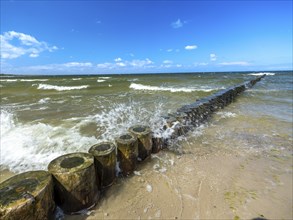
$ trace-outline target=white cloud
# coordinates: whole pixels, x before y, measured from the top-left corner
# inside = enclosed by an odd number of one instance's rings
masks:
[[[107,63],[103,63],[97,64],[98,69],[99,68],[103,68],[101,69],[107,68],[111,69],[113,66],[113,64],[111,63],[105,62]]]
[[[194,66],[207,66],[209,64],[205,62],[201,62],[199,63],[194,63]]]
[[[116,62],[121,62],[123,60],[119,57],[113,60]]]
[[[30,57],[35,58],[33,57],[38,57],[40,55],[36,53],[33,53],[29,55]]]
[[[90,62],[70,62],[66,63],[56,64],[40,65],[25,67],[29,70],[62,70],[64,71],[74,69],[72,70],[88,68],[94,67],[92,66],[94,65]]]
[[[120,67],[125,67],[127,64],[123,62],[117,62],[116,65]]]
[[[216,54],[210,54],[210,60],[212,61],[216,61],[217,59]]]
[[[188,45],[184,47],[186,48],[184,49],[189,50],[193,50],[197,48],[197,45]]]
[[[165,60],[164,59],[163,64],[172,64],[174,62],[170,60]]]
[[[181,27],[184,25],[182,24],[186,22],[181,22],[181,20],[179,19],[176,21],[171,23],[171,26],[176,29]]]
[[[62,66],[67,67],[92,67],[93,65],[92,63],[88,62],[70,62],[66,63],[60,65]]]
[[[245,61],[236,61],[234,62],[225,62],[219,63],[220,65],[227,66],[234,66],[232,65],[237,66],[248,66],[251,64]]]
[[[170,49],[165,50],[168,52],[172,52],[174,50],[170,48]]]
[[[150,67],[150,64],[153,64],[153,61],[152,61],[148,58],[141,60],[137,60],[139,59],[128,61],[123,61],[123,63],[121,58],[117,58],[113,61],[115,61],[115,63],[109,63],[109,62],[97,64],[96,66],[99,68],[106,69],[112,69],[122,67],[134,67],[141,68]]]
[[[138,67],[143,67],[154,63],[148,58],[144,59],[146,60],[132,60],[129,64],[131,65],[129,66]]]
[[[33,58],[38,57],[41,52],[45,51],[54,52],[52,51],[59,49],[55,46],[48,46],[47,42],[42,42],[38,41],[35,37],[26,34],[13,31],[8,31],[10,32],[6,32],[2,35],[0,35],[1,51],[1,58],[4,59],[14,59],[27,54],[31,57]]]

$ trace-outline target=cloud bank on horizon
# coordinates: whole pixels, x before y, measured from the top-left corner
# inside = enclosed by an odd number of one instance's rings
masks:
[[[179,5],[175,2],[121,2],[116,5],[104,2],[66,2],[62,4],[58,2],[19,2],[1,1],[1,32],[0,36],[1,44],[1,73],[24,74],[87,74],[110,73],[130,73],[204,71],[230,71],[292,69],[292,11],[289,9],[293,2],[287,1],[277,3],[272,1],[254,2],[183,2]],[[84,16],[75,16],[77,11]],[[63,13],[66,9],[68,14]]]

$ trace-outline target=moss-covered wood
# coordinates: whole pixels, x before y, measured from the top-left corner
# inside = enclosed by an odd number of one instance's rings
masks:
[[[95,159],[95,164],[97,176],[98,176],[101,188],[104,188],[113,184],[116,178],[116,170],[115,172],[116,166],[116,147],[113,143],[109,142],[103,142],[93,146],[89,149],[89,153],[93,155]]]
[[[51,174],[45,171],[31,171],[22,173],[12,177],[5,181],[0,184],[0,219],[6,220],[18,220],[22,219],[25,220],[48,219],[52,218],[55,207],[55,204],[53,196],[53,183]]]
[[[133,172],[136,168],[137,164],[138,152],[138,142],[136,137],[131,134],[127,133],[122,135],[115,139],[117,147],[117,159],[119,163],[119,168],[120,168],[123,175],[126,176],[133,173]]]
[[[138,158],[142,161],[149,157],[151,155],[152,149],[152,132],[149,126],[137,125],[136,126],[130,127],[129,130],[133,135],[137,137],[138,141]]]
[[[98,184],[96,176],[94,162],[94,158],[91,154],[85,153],[72,153],[65,155],[61,156],[51,161],[48,167],[49,172],[52,173],[55,185],[55,191],[56,203],[62,208],[64,212],[70,214],[92,206],[97,202],[99,197]]]

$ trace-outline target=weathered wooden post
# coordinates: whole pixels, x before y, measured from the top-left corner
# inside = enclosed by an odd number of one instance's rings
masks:
[[[89,149],[89,153],[93,155],[95,159],[95,165],[97,176],[99,179],[99,181],[101,188],[105,188],[113,184],[116,178],[116,170],[115,172],[116,166],[116,147],[113,143],[109,142],[103,142],[93,146]]]
[[[143,161],[144,160],[150,156],[152,151],[152,132],[149,126],[137,125],[129,128],[129,132],[136,136],[138,140],[138,156],[139,160]]]
[[[49,172],[52,173],[55,185],[55,189],[56,203],[62,208],[64,212],[70,214],[92,206],[98,201],[99,196],[98,185],[95,171],[94,162],[94,158],[91,154],[85,153],[71,153],[59,157],[55,159],[49,163],[48,168]]]
[[[119,167],[121,170],[123,175],[126,176],[130,175],[136,169],[138,154],[138,141],[136,137],[131,134],[127,133],[122,135],[115,139],[117,146],[117,159],[119,163]]]
[[[42,219],[51,219],[55,208],[55,204],[53,196],[53,182],[52,177],[50,173],[46,171],[30,171],[28,172],[22,173],[12,177],[5,181],[0,184],[0,219],[7,220],[17,220],[21,219],[28,220],[35,219],[33,220]]]
[[[166,147],[165,141],[163,137],[156,137],[152,136],[152,153],[157,153],[161,150]]]

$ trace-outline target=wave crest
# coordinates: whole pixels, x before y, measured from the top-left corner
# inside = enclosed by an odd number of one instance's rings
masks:
[[[197,91],[210,92],[214,90],[217,90],[217,88],[191,88],[183,87],[179,88],[173,87],[165,87],[159,86],[161,87],[156,86],[144,85],[143,84],[131,83],[132,84],[128,87],[135,90],[142,90],[157,91],[161,91],[178,92],[192,92]]]
[[[73,86],[59,86],[47,84],[39,84],[38,87],[38,89],[49,90],[65,91],[74,90],[79,90],[84,89],[89,87],[89,85]],[[38,84],[34,84],[33,86],[34,86]]]
[[[251,73],[247,75],[260,76],[261,76],[265,74],[265,75],[270,76],[274,76],[275,74],[276,73],[266,72],[263,72],[259,73]]]

